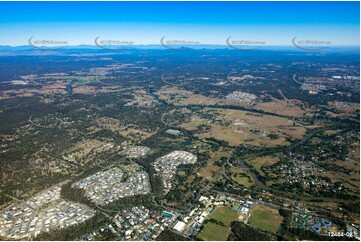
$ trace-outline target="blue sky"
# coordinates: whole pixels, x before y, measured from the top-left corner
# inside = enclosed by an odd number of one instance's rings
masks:
[[[267,45],[291,45],[292,38],[298,35],[300,39],[322,40],[330,41],[335,45],[359,45],[359,25],[360,13],[359,2],[0,2],[0,45],[26,45],[31,35],[36,39],[67,41],[69,45],[94,44],[94,39],[99,35],[102,39],[132,41],[136,44],[159,44],[162,37],[166,36],[170,39],[197,41],[203,44],[225,44],[225,39],[231,35],[236,40],[252,40],[265,41]]]

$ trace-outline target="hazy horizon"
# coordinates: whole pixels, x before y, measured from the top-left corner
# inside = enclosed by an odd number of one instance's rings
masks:
[[[22,2],[0,2],[0,45],[20,46],[28,44],[29,38],[33,37],[38,40],[64,41],[70,46],[85,45],[94,45],[94,39],[99,36],[101,40],[124,41],[133,42],[133,45],[149,45],[160,44],[160,39],[165,36],[170,40],[196,41],[200,44],[215,45],[226,45],[226,39],[232,36],[232,40],[240,40],[261,41],[270,46],[291,46],[294,37],[304,40],[327,41],[336,46],[359,46],[359,2],[181,2],[36,2],[30,3]]]

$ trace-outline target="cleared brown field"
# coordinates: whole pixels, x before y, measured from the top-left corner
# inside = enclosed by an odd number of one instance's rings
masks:
[[[167,86],[156,92],[156,93],[159,97],[160,98],[166,100],[166,101],[175,105],[179,105],[198,104],[204,104],[211,105],[219,103],[223,100],[219,99],[209,98],[208,97],[198,94],[193,94],[195,93],[189,91],[183,90],[173,86],[174,87]]]
[[[271,102],[259,103],[254,106],[255,109],[257,109],[282,115],[300,117],[302,117],[306,112],[299,107],[286,101],[279,101],[275,102]]]
[[[253,112],[238,110],[215,108],[204,108],[203,110],[192,115],[191,118],[181,124],[181,127],[191,131],[195,131],[197,136],[201,138],[215,138],[220,140],[227,141],[230,145],[237,146],[245,143],[249,145],[268,147],[273,147],[279,145],[287,145],[290,143],[285,139],[288,137],[294,139],[301,139],[307,130],[305,127],[299,126],[293,126],[293,121],[287,118],[269,115],[264,115]]]
[[[214,179],[214,174],[217,174],[220,170],[221,168],[219,166],[213,165],[208,165],[206,166],[201,168],[198,172],[199,175],[209,180],[214,180],[213,177]]]
[[[126,137],[131,140],[142,140],[148,138],[153,135],[156,134],[157,131],[153,132],[146,131],[138,128],[126,128],[119,131],[119,133],[125,137]]]
[[[42,87],[32,89],[28,88],[20,88],[8,90],[1,92],[0,99],[3,99],[19,97],[28,97],[33,96],[37,94],[65,94],[67,93],[66,89],[66,85],[70,84],[70,81],[66,80],[62,81],[57,81],[53,83],[41,86]],[[92,86],[82,85],[81,86],[77,86],[73,88],[73,93],[87,94],[106,93],[116,92],[120,90],[109,87],[104,87],[101,89],[96,89]]]
[[[63,155],[68,158],[66,159],[78,163],[85,164],[89,161],[90,157],[93,157],[92,153],[100,153],[104,150],[110,145],[110,146],[114,145],[112,143],[108,143],[97,140],[86,140],[86,141],[78,143],[72,148],[63,153]]]

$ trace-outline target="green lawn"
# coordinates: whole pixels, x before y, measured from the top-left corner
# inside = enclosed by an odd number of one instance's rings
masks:
[[[210,222],[206,224],[204,228],[197,236],[199,238],[206,241],[223,241],[227,240],[228,228],[220,225]]]
[[[238,216],[237,212],[228,207],[218,207],[211,213],[209,217],[210,219],[214,219],[221,222],[226,226],[229,226],[233,220],[234,221],[237,220]]]
[[[252,208],[250,219],[249,217],[248,223],[251,225],[270,232],[275,232],[279,228],[282,221],[282,217],[280,216],[278,211],[265,206],[256,206],[253,210]]]
[[[215,241],[224,241],[227,239],[228,231],[229,231],[231,222],[232,222],[238,219],[238,213],[230,208],[226,207],[218,207],[209,215],[208,219],[213,219],[217,221],[221,222],[225,225],[217,224],[212,222],[208,222],[202,230],[197,236],[199,239],[210,241],[208,240]]]

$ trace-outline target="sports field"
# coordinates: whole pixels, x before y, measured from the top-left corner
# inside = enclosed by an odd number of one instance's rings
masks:
[[[223,223],[223,225],[221,224],[217,224],[212,222],[208,222],[203,229],[197,236],[200,239],[204,240],[219,241],[223,241],[227,240],[228,230],[229,232],[231,222],[235,221],[238,217],[238,213],[235,211],[227,207],[218,207],[212,212],[208,218],[209,219],[213,219],[219,222]]]
[[[265,206],[257,205],[252,209],[250,219],[249,217],[248,223],[251,225],[270,232],[275,232],[280,226],[282,222],[282,217],[280,216],[278,211]]]
[[[218,207],[211,213],[209,217],[210,219],[214,219],[221,222],[226,226],[229,226],[233,220],[234,221],[237,220],[238,216],[237,212],[228,207]]]
[[[200,239],[207,241],[226,241],[229,228],[224,226],[210,222],[205,225],[205,226],[202,230],[197,236]]]

